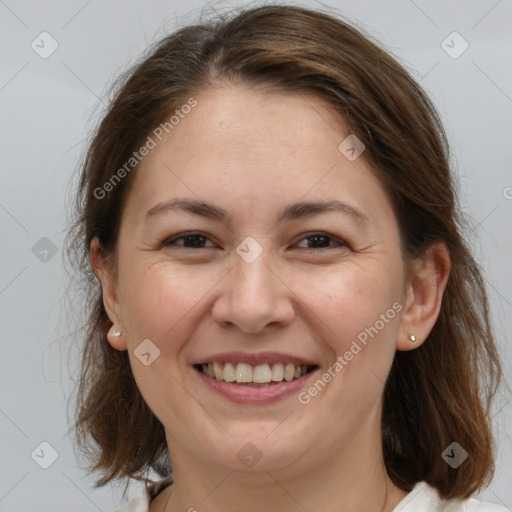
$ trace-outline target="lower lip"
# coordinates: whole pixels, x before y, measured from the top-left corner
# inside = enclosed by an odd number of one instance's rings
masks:
[[[291,381],[285,381],[275,384],[271,384],[267,387],[239,385],[217,380],[205,375],[197,368],[193,368],[203,382],[211,389],[226,398],[236,403],[251,404],[261,404],[275,402],[281,399],[298,392],[310,379],[316,373],[318,368],[298,378]]]

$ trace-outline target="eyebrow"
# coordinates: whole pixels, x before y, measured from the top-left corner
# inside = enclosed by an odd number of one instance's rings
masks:
[[[360,221],[369,222],[369,219],[361,211],[346,203],[338,200],[329,200],[327,201],[304,201],[288,205],[281,212],[278,217],[277,221],[301,219],[325,212],[332,211],[341,212],[347,214]],[[231,220],[228,212],[222,208],[210,203],[199,200],[188,198],[177,198],[160,202],[146,212],[146,220],[154,215],[169,211],[179,210],[208,218],[219,220],[229,226]]]

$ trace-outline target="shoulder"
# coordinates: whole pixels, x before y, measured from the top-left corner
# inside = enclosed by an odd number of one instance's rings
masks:
[[[149,512],[149,506],[152,500],[164,489],[173,483],[173,477],[170,476],[162,480],[149,484],[142,490],[141,494],[132,498],[121,507],[115,510],[114,512]]]
[[[413,489],[395,508],[392,512],[511,512],[508,508],[495,504],[481,501],[474,498],[470,498],[465,500],[457,499],[451,499],[449,500],[441,499],[436,489],[425,482],[418,482]]]

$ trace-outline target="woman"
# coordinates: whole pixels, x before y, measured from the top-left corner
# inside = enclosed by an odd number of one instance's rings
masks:
[[[486,294],[481,274],[462,237],[445,135],[437,114],[424,92],[393,58],[351,26],[321,12],[275,5],[246,10],[231,19],[183,29],[164,39],[122,81],[86,155],[78,193],[78,215],[70,237],[70,255],[95,274],[89,281],[90,313],[77,405],[77,443],[85,453],[94,438],[90,469],[101,473],[97,487],[122,477],[146,481],[145,493],[124,505],[123,511],[375,511],[506,510],[470,497],[492,478],[494,451],[488,407],[500,381],[501,369],[488,318]],[[143,475],[150,468],[163,478],[155,483]]]

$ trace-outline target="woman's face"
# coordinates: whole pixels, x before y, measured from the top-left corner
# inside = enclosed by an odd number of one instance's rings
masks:
[[[309,94],[269,94],[236,86],[224,86],[194,96],[198,104],[171,129],[144,158],[131,189],[120,230],[117,283],[112,305],[124,335],[115,348],[127,348],[135,379],[146,402],[165,427],[172,457],[178,453],[233,470],[255,467],[266,471],[317,464],[350,445],[380,438],[380,397],[399,339],[404,336],[401,311],[406,289],[397,222],[386,193],[361,156],[341,143],[350,133],[327,102]],[[176,199],[205,202],[210,208],[164,207]],[[203,375],[196,365],[214,362],[218,378]],[[288,364],[302,364],[315,369],[291,381],[285,379],[301,372]],[[229,383],[234,374],[244,380],[274,380],[272,384]],[[301,203],[332,203],[337,200],[340,208],[300,207]],[[169,240],[192,231],[194,236]]]

